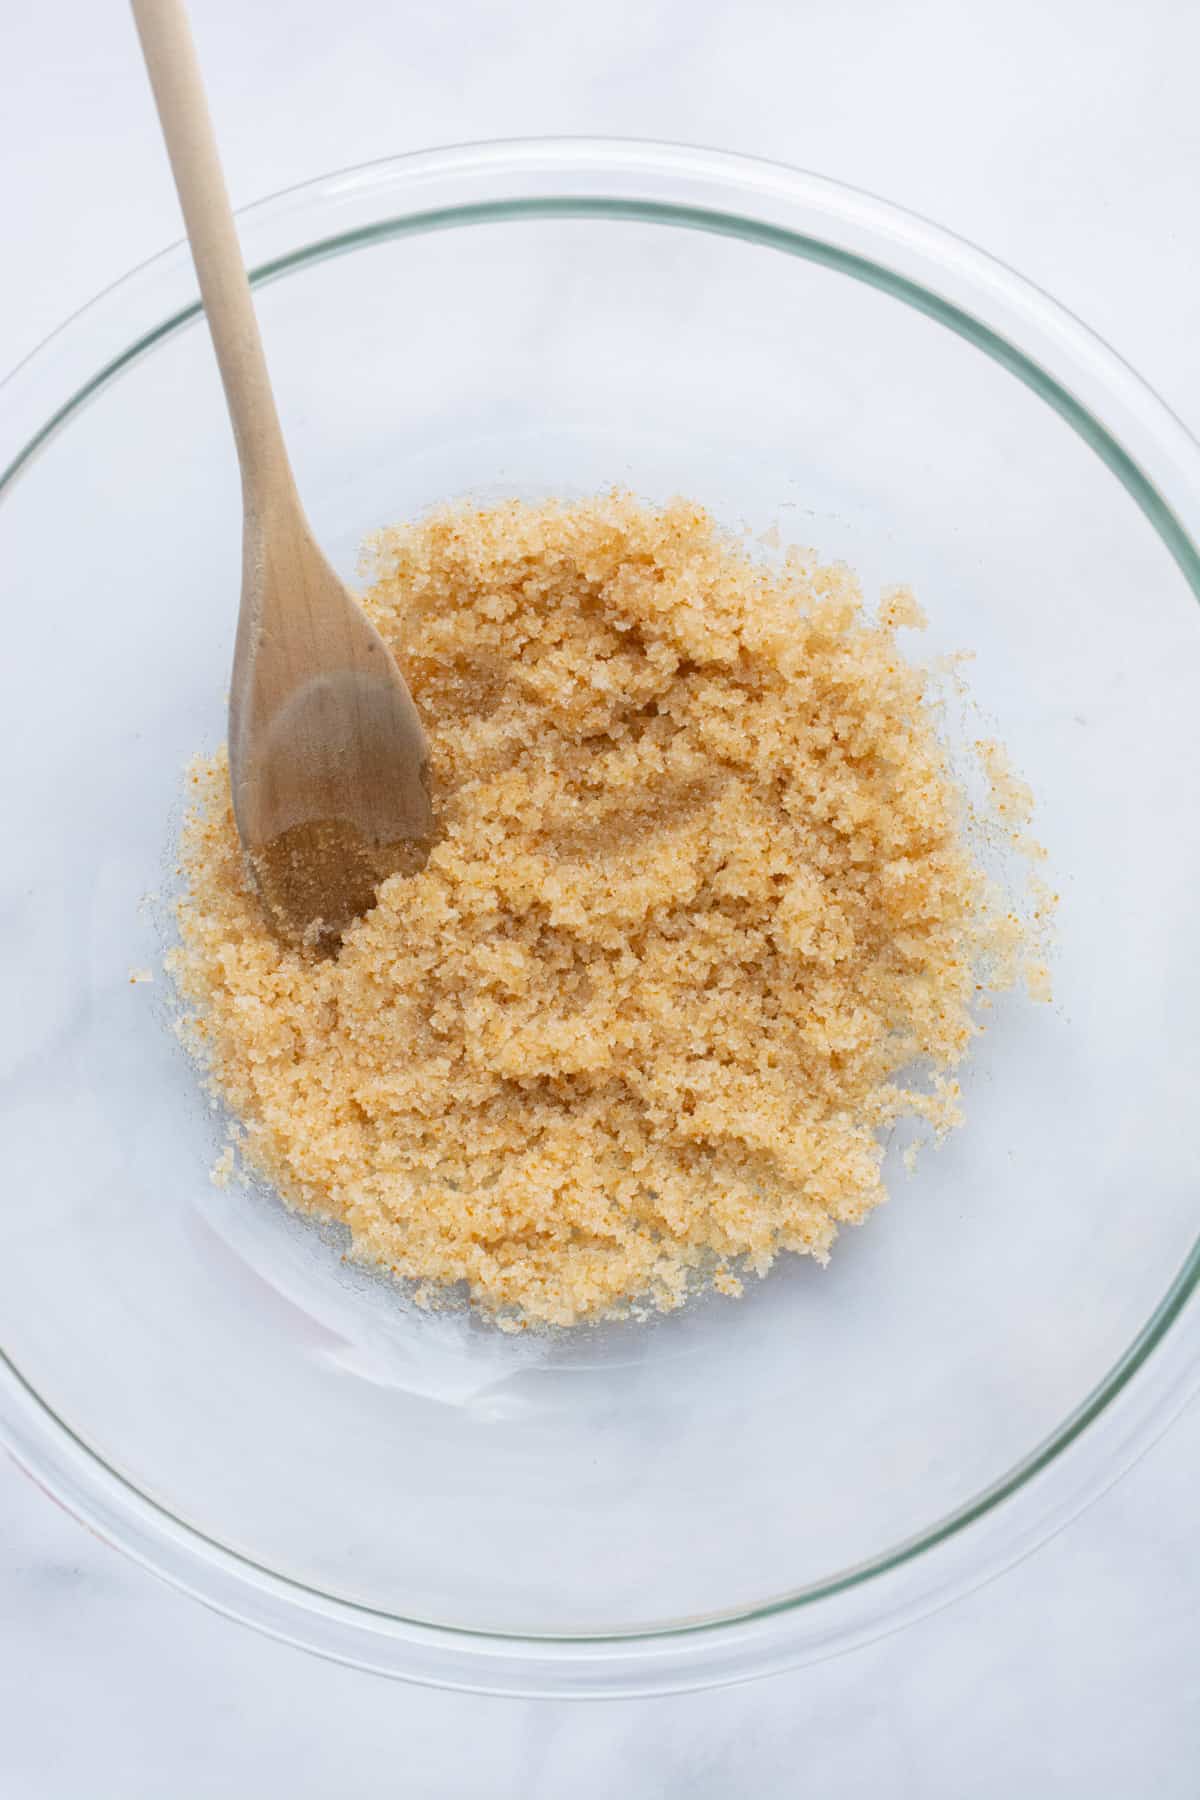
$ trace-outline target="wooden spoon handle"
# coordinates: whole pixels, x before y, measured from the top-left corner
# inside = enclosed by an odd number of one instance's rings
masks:
[[[233,425],[248,512],[259,517],[272,500],[295,504],[295,491],[189,23],[183,0],[130,0],[163,131]]]

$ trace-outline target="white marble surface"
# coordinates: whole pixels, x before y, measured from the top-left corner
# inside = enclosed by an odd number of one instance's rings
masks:
[[[210,1615],[99,1544],[0,1460],[0,1793],[8,1800],[197,1800],[210,1794],[492,1796],[817,1796],[928,1800],[1043,1795],[1192,1800],[1200,1785],[1200,1561],[1194,1537],[1200,1410],[1193,1408],[1140,1467],[1063,1534],[990,1588],[889,1640],[817,1668],[719,1693],[634,1703],[525,1704],[419,1691],[321,1663]],[[410,1],[194,0],[197,28],[238,202],[340,165],[437,141],[567,130],[672,137],[781,157],[877,190],[966,233],[1041,282],[1103,332],[1200,430],[1200,221],[1198,217],[1200,10],[1191,1],[985,0],[617,0],[529,0],[509,10],[485,0]],[[78,304],[179,232],[126,12],[88,0],[6,10],[0,139],[7,278],[0,286],[0,366],[11,365]]]

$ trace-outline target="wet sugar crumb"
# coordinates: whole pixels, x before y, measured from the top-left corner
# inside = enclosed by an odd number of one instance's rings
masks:
[[[187,1033],[225,1104],[244,1127],[238,1160],[272,1182],[291,1205],[348,1224],[356,1252],[417,1283],[422,1305],[456,1283],[500,1323],[569,1325],[641,1303],[671,1309],[701,1280],[732,1296],[785,1250],[825,1259],[841,1225],[860,1222],[883,1198],[881,1137],[895,1120],[914,1115],[940,1133],[959,1121],[956,1069],[970,1046],[979,995],[1017,975],[1021,929],[981,872],[923,675],[898,649],[895,630],[922,623],[911,594],[894,589],[869,618],[851,572],[793,554],[765,565],[682,501],[655,510],[617,494],[586,503],[450,507],[375,540],[367,610],[399,657],[430,732],[439,836],[423,870],[389,879],[331,959],[277,942],[245,874],[222,755],[200,766],[183,844],[184,892],[173,975],[190,1012]],[[1016,825],[1027,820],[1026,793],[989,743],[988,770]]]

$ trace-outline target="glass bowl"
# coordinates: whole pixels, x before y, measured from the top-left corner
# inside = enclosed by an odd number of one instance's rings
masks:
[[[715,1297],[655,1322],[515,1340],[465,1315],[426,1316],[267,1196],[209,1180],[221,1130],[172,1035],[165,982],[130,982],[131,969],[155,968],[185,763],[221,739],[239,579],[239,494],[232,445],[186,251],[178,246],[119,283],[50,339],[6,385],[0,554],[10,652],[4,670],[3,1119],[8,1174],[0,1250],[0,1427],[33,1477],[100,1533],[202,1600],[292,1642],[373,1670],[504,1693],[627,1694],[739,1679],[847,1647],[974,1585],[1051,1532],[1119,1473],[1182,1403],[1194,1380],[1198,1329],[1195,1154],[1187,1132],[1196,1078],[1200,615],[1200,451],[1122,362],[1050,300],[972,248],[891,206],[813,176],[704,151],[571,140],[458,148],[339,173],[250,209],[241,223],[287,435],[314,529],[349,574],[363,535],[450,495],[581,495],[617,483],[655,499],[676,493],[855,565],[867,586],[911,580],[930,616],[929,653],[970,648],[974,699],[1034,787],[1061,905],[1055,1006],[999,1005],[965,1078],[968,1124],[821,1268],[790,1260],[737,1304]]]

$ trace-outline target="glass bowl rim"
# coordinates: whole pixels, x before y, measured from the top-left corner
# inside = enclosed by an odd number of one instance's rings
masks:
[[[979,1584],[1045,1539],[1119,1477],[1188,1401],[1200,1366],[1200,1239],[1152,1315],[1094,1391],[1031,1453],[959,1508],[872,1559],[774,1599],[718,1615],[595,1634],[511,1634],[404,1618],[314,1589],[240,1555],[140,1492],[58,1417],[0,1347],[0,1440],[52,1498],[146,1566],[219,1610],[297,1645],[357,1666],[446,1686],[525,1695],[632,1695],[742,1680],[865,1642]],[[1200,447],[1162,401],[1111,348],[1042,291],[962,239],[875,196],[785,165],[700,148],[608,138],[540,138],[462,145],[382,159],[287,188],[240,212],[239,221],[256,285],[380,240],[444,229],[544,218],[630,219],[727,235],[834,268],[915,308],[988,354],[1057,411],[1127,489],[1200,599]],[[131,271],[70,317],[0,382],[11,420],[0,428],[0,499],[71,418],[127,367],[200,315],[187,249],[179,242]],[[296,226],[315,211],[339,228],[293,244]],[[145,315],[129,337],[127,300]]]

